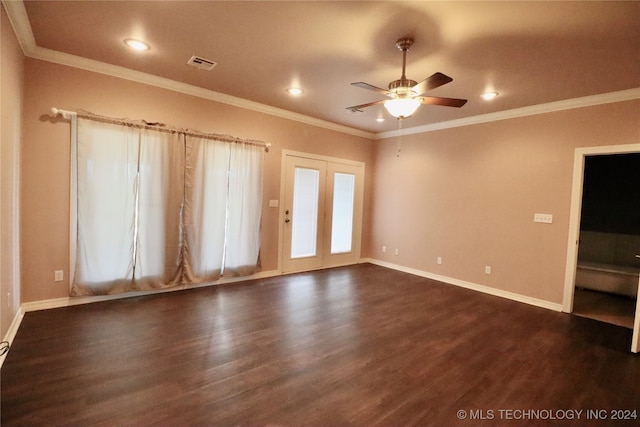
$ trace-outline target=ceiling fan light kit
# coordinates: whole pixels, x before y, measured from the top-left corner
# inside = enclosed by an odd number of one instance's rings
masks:
[[[397,98],[384,101],[384,106],[389,113],[393,116],[399,119],[407,118],[414,114],[415,112],[421,104],[421,99],[417,98],[404,97],[402,98]]]
[[[384,94],[392,99],[387,100],[375,101],[370,103],[347,107],[347,109],[353,112],[360,112],[362,108],[380,104],[383,104],[389,113],[393,116],[399,119],[404,119],[409,117],[414,114],[421,104],[438,105],[442,106],[459,107],[463,106],[467,101],[466,99],[461,99],[434,97],[425,97],[421,96],[427,91],[441,86],[452,81],[453,79],[443,74],[438,72],[419,83],[413,80],[408,79],[405,74],[406,68],[406,53],[412,45],[414,41],[410,38],[401,38],[395,44],[403,53],[402,75],[400,79],[390,82],[387,90],[362,82],[356,82],[351,85]]]

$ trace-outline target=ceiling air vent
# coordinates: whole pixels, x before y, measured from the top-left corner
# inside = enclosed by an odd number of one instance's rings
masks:
[[[209,71],[213,69],[217,64],[216,62],[193,55],[186,64],[193,66],[197,68],[202,69]]]

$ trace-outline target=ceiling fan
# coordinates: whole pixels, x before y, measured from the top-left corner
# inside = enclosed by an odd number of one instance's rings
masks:
[[[401,38],[395,44],[403,53],[402,75],[400,79],[390,82],[387,90],[362,82],[351,83],[351,85],[387,95],[390,99],[377,101],[345,108],[355,113],[362,112],[362,108],[380,104],[384,104],[385,108],[395,117],[402,119],[410,117],[417,109],[422,104],[456,107],[461,107],[468,101],[464,99],[447,98],[427,96],[421,96],[426,92],[451,82],[453,79],[441,73],[437,72],[419,83],[413,80],[407,79],[405,74],[406,64],[406,53],[415,41],[410,38]]]

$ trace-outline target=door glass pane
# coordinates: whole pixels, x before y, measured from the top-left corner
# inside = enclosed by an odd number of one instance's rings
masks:
[[[331,240],[331,254],[351,252],[352,248],[353,210],[354,200],[355,178],[354,174],[334,173],[333,206]]]
[[[318,170],[296,167],[294,175],[293,197],[292,220],[292,229],[291,258],[298,258],[316,256],[316,249],[318,214],[319,172]]]

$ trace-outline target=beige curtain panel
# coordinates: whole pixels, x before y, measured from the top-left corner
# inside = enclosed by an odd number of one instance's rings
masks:
[[[212,281],[222,276],[251,275],[259,269],[260,227],[262,199],[264,145],[185,132],[79,117],[77,121],[76,162],[72,188],[77,188],[74,198],[77,221],[75,248],[75,268],[71,290],[71,296],[105,294],[154,289]]]

